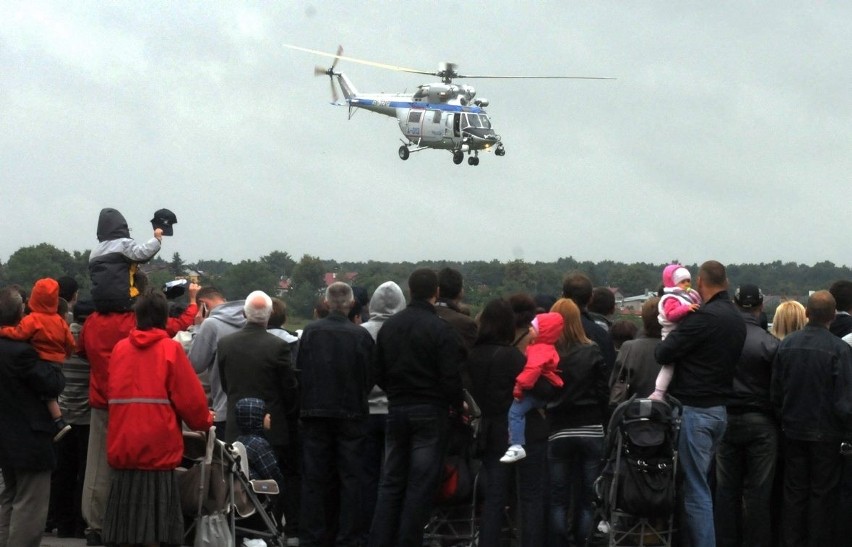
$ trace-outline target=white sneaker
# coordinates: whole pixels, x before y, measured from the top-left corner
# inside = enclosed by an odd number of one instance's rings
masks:
[[[520,460],[526,457],[526,453],[522,445],[511,445],[508,449],[503,457],[500,458],[500,462],[507,463],[512,463]]]

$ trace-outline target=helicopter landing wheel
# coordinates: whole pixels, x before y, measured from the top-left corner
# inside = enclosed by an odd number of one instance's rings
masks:
[[[477,166],[479,163],[479,158],[474,156],[468,158],[468,164],[472,166]]]
[[[410,155],[410,152],[408,148],[404,145],[402,145],[399,149],[398,153],[400,158],[400,159],[404,161],[408,159]]]
[[[463,162],[464,158],[464,154],[462,152],[458,151],[453,153],[453,163],[457,165],[459,165]]]
[[[505,149],[501,144],[495,151],[495,155],[500,156],[504,156],[506,152],[505,153]]]

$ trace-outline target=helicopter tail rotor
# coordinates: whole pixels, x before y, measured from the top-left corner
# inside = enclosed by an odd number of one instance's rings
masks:
[[[338,48],[332,64],[328,69],[318,66],[315,67],[315,76],[321,76],[325,75],[329,76],[332,98],[333,103],[337,103],[339,99],[338,93],[334,83],[334,77],[340,73],[333,72],[343,52],[343,48],[341,44]]]

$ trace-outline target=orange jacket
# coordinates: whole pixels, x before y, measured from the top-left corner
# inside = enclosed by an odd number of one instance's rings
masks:
[[[203,389],[180,343],[170,339],[166,331],[158,329],[143,330],[133,329],[127,337],[116,344],[110,360],[107,390],[109,409],[107,437],[107,454],[109,466],[116,469],[155,470],[168,470],[178,467],[183,453],[183,440],[180,420],[184,421],[193,430],[207,430],[212,424],[212,418]]]
[[[0,336],[14,340],[30,342],[42,360],[61,363],[75,351],[74,339],[64,318],[58,314],[59,292],[58,282],[53,279],[45,278],[37,281],[28,302],[30,313],[22,318],[18,325],[0,328]]]

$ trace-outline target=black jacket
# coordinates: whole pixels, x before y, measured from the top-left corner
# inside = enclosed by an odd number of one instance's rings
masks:
[[[339,313],[332,312],[327,317],[308,324],[302,334],[298,356],[298,367],[300,371],[301,403],[301,417],[341,418],[345,419],[366,418],[368,414],[367,396],[373,385],[369,377],[374,341],[367,330],[350,322],[347,317]]]
[[[267,437],[272,445],[288,444],[287,413],[296,403],[297,381],[290,361],[291,347],[280,338],[267,332],[264,325],[248,322],[244,328],[220,339],[217,345],[217,358],[222,389],[227,395],[227,426],[225,437],[227,442],[234,442],[239,434],[234,406],[241,399],[249,397],[263,399],[271,416],[271,429]]]
[[[687,315],[673,332],[656,347],[655,354],[657,361],[662,364],[672,364],[676,367],[668,392],[686,405],[704,408],[728,404],[733,396],[733,382],[734,372],[742,351],[746,335],[745,322],[726,291],[720,291],[696,311]]]
[[[780,414],[782,427],[788,438],[804,441],[840,441],[848,436],[852,414],[852,349],[827,329],[809,324],[803,329],[787,336],[781,341],[774,360],[771,393],[773,405]]]
[[[736,367],[733,384],[734,395],[727,407],[729,413],[757,412],[772,413],[772,406],[770,400],[770,389],[772,370],[772,363],[779,345],[779,340],[767,332],[760,326],[759,318],[749,313],[742,313],[746,326],[746,337],[740,359]]]
[[[30,344],[0,338],[0,467],[21,471],[43,471],[52,470],[57,466],[52,439],[56,429],[43,399],[58,397],[65,385],[65,380],[60,368],[45,361],[40,361],[36,352]]]
[[[852,333],[852,316],[847,313],[838,313],[830,326],[831,333],[840,338]]]
[[[507,344],[477,344],[472,349],[465,364],[466,371],[471,380],[470,392],[474,400],[480,408],[482,414],[481,433],[484,437],[487,449],[502,454],[508,445],[508,412],[513,400],[513,390],[516,378],[523,368],[526,360],[523,354],[514,347]],[[538,409],[534,409],[526,414],[525,435],[527,442],[545,441],[549,433],[546,419]]]
[[[374,363],[375,383],[387,393],[390,408],[404,404],[428,404],[461,407],[463,400],[460,366],[464,353],[456,333],[449,323],[437,317],[434,306],[425,301],[413,300],[406,309],[387,319],[378,335]]]
[[[567,349],[558,348],[560,359],[558,366],[559,373],[564,382],[562,390],[556,397],[548,412],[550,419],[550,430],[554,433],[565,429],[598,424],[606,426],[609,400],[609,390],[608,385],[609,373],[599,347],[595,344],[573,346]]]
[[[588,311],[584,310],[581,313],[581,320],[584,331],[587,337],[597,344],[604,359],[608,376],[612,373],[616,358],[616,354],[610,333],[598,324],[597,324]]]

